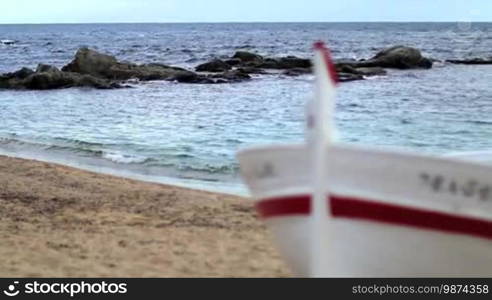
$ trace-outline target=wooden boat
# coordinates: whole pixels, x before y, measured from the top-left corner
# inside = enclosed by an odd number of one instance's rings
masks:
[[[296,275],[319,277],[403,277],[428,276],[451,277],[492,276],[492,166],[457,156],[439,157],[379,148],[370,148],[333,142],[332,135],[336,74],[327,48],[321,43],[315,43],[314,67],[316,78],[314,99],[308,108],[306,139],[305,144],[261,146],[239,151],[238,156],[242,175],[255,199],[258,212],[270,229],[277,247]]]

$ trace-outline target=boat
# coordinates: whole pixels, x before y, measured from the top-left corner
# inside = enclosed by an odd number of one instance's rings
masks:
[[[240,171],[252,194],[258,214],[265,222],[280,253],[296,276],[311,277],[492,277],[492,165],[461,155],[437,156],[379,147],[370,147],[339,143],[334,138],[334,112],[337,81],[335,69],[328,49],[322,42],[314,44],[314,66],[315,80],[314,97],[308,104],[306,120],[306,138],[304,143],[260,146],[240,150],[237,155],[240,165]]]
[[[0,43],[6,45],[12,45],[16,42],[14,40],[10,40],[4,39],[6,40],[0,40]]]

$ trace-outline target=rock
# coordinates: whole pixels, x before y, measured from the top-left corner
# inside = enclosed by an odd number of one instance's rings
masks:
[[[262,61],[258,62],[259,61],[247,63],[250,66],[259,68],[270,69],[281,69],[279,66],[279,59],[273,58],[267,58]]]
[[[36,71],[27,68],[11,73],[0,75],[0,88],[31,89],[49,89],[84,86],[105,89],[127,87],[120,82],[155,80],[165,80],[183,83],[214,84],[239,82],[251,79],[250,74],[279,74],[282,69],[282,74],[288,76],[296,76],[312,73],[312,64],[310,59],[292,56],[282,57],[265,57],[248,51],[237,51],[234,56],[226,60],[216,59],[200,65],[195,68],[197,72],[208,72],[213,74],[196,73],[182,68],[156,63],[138,65],[134,63],[121,61],[112,56],[85,47],[78,50],[73,60],[60,70],[54,66],[39,64]],[[408,69],[413,68],[431,68],[433,61],[422,56],[418,49],[402,46],[396,46],[381,51],[372,58],[367,60],[344,59],[336,62],[337,73],[341,82],[365,79],[366,76],[386,75],[386,68]],[[479,64],[492,63],[484,59],[475,59],[471,60],[449,60],[454,63]],[[268,73],[266,70],[275,70]]]
[[[37,73],[33,74],[24,80],[23,85],[25,88],[33,90],[43,90],[52,89],[65,88],[74,86],[76,81],[73,77],[65,75],[61,72],[43,72],[41,73]]]
[[[355,59],[351,58],[341,58],[339,59],[334,59],[333,62],[336,65],[349,65],[358,63],[359,61]]]
[[[121,88],[122,86],[114,82],[89,75],[84,75],[71,72],[63,72],[52,66],[40,64],[35,72],[29,69],[25,68],[13,73],[4,74],[0,76],[0,88],[7,89],[18,89],[41,90],[55,89],[75,87],[90,87],[100,89],[104,89]]]
[[[127,80],[133,78],[146,81],[149,80],[175,80],[176,76],[187,77],[193,76],[190,71],[180,68],[155,63],[149,64],[138,65],[131,63],[117,61],[115,57],[97,52],[97,51],[86,48],[82,48],[77,51],[74,60],[62,68],[62,71],[91,75],[101,78],[112,80]]]
[[[259,62],[263,61],[263,57],[260,55],[245,51],[237,51],[232,58],[236,58],[241,60],[243,63],[246,62]]]
[[[251,79],[251,76],[241,70],[233,70],[231,71],[227,71],[221,74],[213,75],[209,77],[215,79],[225,80],[226,81],[220,83],[226,83],[239,82]],[[218,83],[219,83],[219,82],[215,82]]]
[[[239,82],[251,79],[251,78],[248,74],[243,72],[240,70],[231,70],[221,73],[205,75],[193,73],[187,74],[181,74],[175,77],[174,80],[181,83],[207,84],[213,84],[230,83]]]
[[[206,76],[197,74],[192,72],[188,73],[177,74],[173,79],[173,80],[181,83],[212,83],[212,80],[209,80]]]
[[[30,75],[34,73],[34,71],[28,68],[25,68],[25,67],[15,72],[11,73],[3,74],[10,78],[22,79],[26,78]]]
[[[300,58],[293,56],[287,56],[289,57],[280,58],[278,62],[279,62],[279,68],[282,69],[305,68],[309,68],[313,65],[312,64],[310,59],[306,59]]]
[[[109,55],[103,54],[85,47],[78,50],[75,56],[74,60],[67,65],[62,68],[62,71],[68,72],[72,72],[84,74],[89,74],[94,76],[107,77],[108,75],[108,71],[118,63],[115,57]]]
[[[11,83],[9,82],[13,79],[5,75],[7,74],[2,74],[1,76],[0,74],[0,89],[7,89],[11,88]]]
[[[252,67],[247,66],[243,67],[237,68],[237,71],[239,71],[243,73],[250,74],[267,74],[267,72],[263,69],[255,67]]]
[[[162,64],[153,63],[151,64],[145,64],[134,67],[130,64],[129,70],[127,72],[123,67],[123,78],[137,78],[141,80],[174,80],[175,76],[180,76],[191,75],[195,73],[181,68],[169,66]]]
[[[355,68],[356,73],[365,76],[371,76],[386,75],[387,73],[388,72],[384,69],[380,67],[362,67],[358,68]]]
[[[79,87],[92,87],[98,89],[112,89],[127,88],[131,88],[131,86],[127,85],[121,85],[121,84],[117,82],[113,82],[105,80],[100,79],[93,76],[87,75],[81,75],[76,82],[74,86]]]
[[[339,73],[344,73],[359,74],[359,73],[355,67],[354,67],[350,64],[345,63],[341,64],[342,63],[338,63],[336,64],[335,65],[336,71]]]
[[[89,75],[83,75],[76,73],[56,71],[46,72],[36,73],[25,79],[23,84],[27,89],[40,90],[54,89],[76,87],[90,87],[100,89],[107,89],[120,88],[121,86],[117,83],[112,82],[94,77]]]
[[[59,72],[59,69],[53,66],[44,64],[38,64],[36,71],[37,73],[44,72]]]
[[[271,69],[282,69],[305,68],[310,68],[312,64],[310,59],[299,58],[294,56],[290,56],[277,58],[265,58],[257,54],[252,53],[244,51],[237,51],[231,59],[225,62],[232,66],[256,68]]]
[[[376,67],[385,68],[408,69],[422,68],[427,69],[432,68],[433,61],[430,59],[422,56],[420,50],[411,47],[401,46],[396,46],[382,50],[372,58],[367,60],[360,60],[358,61],[350,59],[341,60],[337,61],[337,66],[341,65],[350,66],[356,68],[369,68]]]
[[[395,46],[383,50],[378,53],[372,58],[366,61],[360,62],[358,64],[359,67],[378,67],[389,68],[404,69],[423,68],[428,69],[432,67],[432,61],[429,59],[422,56],[420,50],[411,47],[401,46]]]
[[[446,60],[446,62],[456,64],[475,65],[479,65],[492,64],[492,57],[488,59],[480,58],[476,58],[461,60]]]
[[[309,74],[312,72],[311,68],[294,68],[283,71],[285,72],[282,73],[287,76],[298,76],[302,75]]]
[[[238,58],[232,58],[224,61],[226,62],[226,63],[231,66],[236,66],[240,64],[241,64],[242,60]]]
[[[268,69],[282,69],[305,68],[311,68],[312,64],[310,59],[306,59],[300,58],[293,56],[287,56],[289,57],[273,58],[268,58],[264,59],[261,63],[256,66],[258,67]]]
[[[359,80],[363,80],[364,78],[364,76],[359,74],[345,73],[342,72],[337,74],[338,76],[338,81],[341,82],[345,82]]]
[[[222,72],[232,69],[231,65],[219,59],[216,59],[209,62],[200,65],[195,68],[196,71],[201,72]]]
[[[348,74],[367,76],[385,75],[387,74],[386,70],[380,67],[354,67],[351,63],[345,64],[346,62],[344,63],[338,63],[335,65],[337,72],[337,73]]]

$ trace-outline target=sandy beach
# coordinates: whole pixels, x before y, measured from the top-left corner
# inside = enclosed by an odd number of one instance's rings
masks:
[[[285,277],[291,274],[272,246],[265,228],[257,218],[250,201],[240,197],[144,182],[89,172],[50,163],[0,156],[0,258],[0,276],[5,277],[235,277]]]

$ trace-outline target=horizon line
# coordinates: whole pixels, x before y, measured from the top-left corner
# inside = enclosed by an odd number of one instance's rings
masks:
[[[362,21],[357,21],[218,21],[214,22],[206,21],[172,21],[167,22],[163,21],[135,22],[130,22],[126,21],[122,22],[68,22],[52,23],[48,22],[30,23],[0,23],[0,25],[86,25],[109,24],[276,24],[274,23],[281,24],[312,23],[323,24],[346,23],[492,23],[492,21],[476,21],[462,20],[430,21],[396,21],[392,20],[374,21]]]

